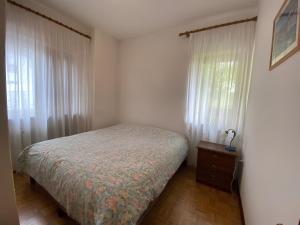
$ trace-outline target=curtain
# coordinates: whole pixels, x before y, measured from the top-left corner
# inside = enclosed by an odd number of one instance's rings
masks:
[[[226,140],[225,137],[225,130],[232,128],[236,130],[238,135],[236,145],[241,146],[245,115],[247,104],[251,74],[254,48],[255,30],[256,22],[249,22],[247,23],[239,24],[202,32],[191,36],[190,45],[190,52],[191,56],[190,61],[187,87],[186,114],[185,120],[187,129],[187,134],[191,144],[190,162],[195,163],[196,157],[196,152],[195,147],[201,140],[224,144]]]
[[[8,4],[7,9],[6,44],[6,70],[7,98],[10,138],[13,166],[17,170],[17,158],[21,150],[34,143],[49,139],[73,134],[89,130],[90,129],[92,105],[92,77],[90,71],[90,40],[64,28],[52,22],[17,7],[12,5]]]

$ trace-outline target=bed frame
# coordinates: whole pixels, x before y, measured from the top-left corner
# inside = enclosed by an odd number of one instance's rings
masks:
[[[57,208],[56,211],[58,216],[62,218],[63,217],[68,216],[66,212],[66,209],[53,198],[41,185],[36,182],[34,178],[30,177],[29,176],[30,184],[33,190],[36,190],[36,188],[40,188],[44,192],[55,202]],[[160,196],[158,196],[158,197],[151,202],[150,202],[148,207],[145,212],[144,212],[140,218],[137,223],[137,225],[141,224],[143,220],[150,211],[155,204],[158,200]],[[187,167],[187,159],[185,159],[177,170],[173,176],[182,168],[185,167]],[[77,224],[80,225],[78,222],[73,219],[69,217],[71,219]],[[170,181],[173,177],[172,176],[168,183],[170,182]]]

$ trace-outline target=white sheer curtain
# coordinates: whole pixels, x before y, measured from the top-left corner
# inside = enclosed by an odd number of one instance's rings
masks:
[[[89,130],[90,126],[92,105],[92,77],[90,71],[90,41],[84,37],[77,34],[29,12],[9,4],[8,3],[7,8],[6,47],[6,72],[8,113],[11,145],[13,165],[17,170],[17,158],[21,150],[27,146],[37,142],[53,138],[77,133]]]
[[[224,133],[226,129],[232,128],[236,130],[238,134],[239,143],[235,144],[241,144],[241,138],[243,134],[244,119],[246,110],[250,81],[254,48],[255,28],[255,22],[250,22],[239,24],[202,32],[191,36],[190,46],[191,54],[187,91],[186,110],[186,118],[187,134],[190,140],[192,151],[190,155],[190,162],[195,163],[196,155],[195,147],[200,140],[204,140],[219,143],[225,143],[225,137]]]

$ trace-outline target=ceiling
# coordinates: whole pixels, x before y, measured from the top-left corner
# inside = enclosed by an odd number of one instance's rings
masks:
[[[258,0],[40,0],[44,3],[90,26],[99,28],[119,39],[129,38],[147,33],[168,27],[174,26],[192,19],[215,14],[232,10],[237,10],[256,6]]]

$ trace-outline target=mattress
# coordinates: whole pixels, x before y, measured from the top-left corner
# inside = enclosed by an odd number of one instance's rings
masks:
[[[41,142],[28,147],[20,154],[19,161],[21,170],[33,178],[61,205],[65,208],[67,214],[82,225],[112,225],[135,224],[146,210],[151,202],[159,196],[170,179],[177,170],[186,157],[188,148],[187,141],[182,135],[169,131],[157,128],[125,124],[115,126],[66,137]]]

